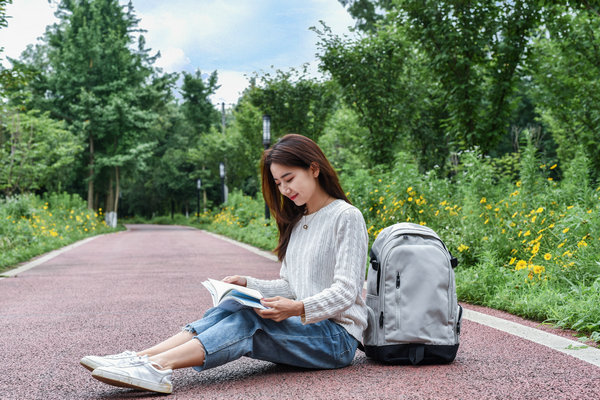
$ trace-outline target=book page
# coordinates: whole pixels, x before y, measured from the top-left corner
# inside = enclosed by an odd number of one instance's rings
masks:
[[[234,290],[239,292],[249,297],[259,300],[264,297],[259,291],[241,286],[228,283],[208,278],[208,282],[213,288],[215,293],[216,299],[215,305],[225,296],[231,291]],[[204,286],[206,286],[212,296],[212,292],[203,281]],[[215,299],[215,297],[212,298]]]

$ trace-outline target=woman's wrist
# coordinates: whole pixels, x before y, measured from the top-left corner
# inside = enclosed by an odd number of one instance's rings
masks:
[[[297,313],[296,315],[300,316],[304,321],[305,317],[305,314],[304,303],[301,301],[297,301],[298,304],[297,309]]]

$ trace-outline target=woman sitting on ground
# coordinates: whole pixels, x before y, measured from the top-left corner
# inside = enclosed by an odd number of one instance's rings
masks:
[[[236,312],[210,308],[201,319],[188,325],[179,333],[157,345],[139,352],[128,351],[112,356],[86,356],[80,363],[91,371],[94,378],[112,385],[165,393],[172,392],[171,376],[174,369],[193,367],[199,371],[216,367],[244,356],[299,367],[321,369],[341,368],[351,364],[358,344],[367,325],[367,311],[362,295],[368,240],[364,218],[358,209],[351,205],[339,183],[337,175],[321,150],[312,140],[300,135],[291,134],[283,137],[270,149],[264,152],[261,164],[263,195],[278,225],[279,241],[275,251],[282,262],[279,280],[262,280],[237,275],[226,277],[223,281],[259,290],[266,297],[260,302],[269,309],[263,310],[246,308]]]

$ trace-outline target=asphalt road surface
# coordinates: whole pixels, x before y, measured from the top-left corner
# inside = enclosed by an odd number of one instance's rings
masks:
[[[188,322],[198,319],[211,304],[210,296],[200,283],[208,277],[218,279],[235,273],[270,279],[278,276],[279,264],[245,248],[202,231],[184,227],[141,225],[132,225],[128,231],[101,236],[41,261],[35,268],[20,270],[16,276],[0,279],[0,399],[138,399],[163,397],[155,394],[108,386],[95,380],[79,363],[81,356],[143,349],[175,333]],[[190,369],[174,371],[172,399],[557,399],[600,399],[600,366],[470,319],[464,321],[460,348],[455,362],[449,365],[412,367],[382,365],[368,359],[359,350],[351,367],[338,370],[315,371],[298,369],[245,358],[202,373]],[[467,305],[468,309],[542,331],[551,331],[561,337],[569,337],[570,333],[562,332],[495,311]],[[574,341],[571,349],[578,350],[582,345]]]

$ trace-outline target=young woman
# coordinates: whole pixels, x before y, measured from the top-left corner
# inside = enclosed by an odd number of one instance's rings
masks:
[[[210,308],[201,320],[188,324],[180,333],[153,347],[139,352],[126,352],[111,356],[86,356],[80,363],[92,371],[93,377],[111,385],[168,393],[172,391],[171,376],[174,369],[193,367],[198,371],[219,366],[242,356],[300,367],[320,369],[339,368],[350,364],[367,323],[367,310],[361,295],[366,263],[368,240],[364,219],[359,210],[350,204],[338,181],[337,175],[319,147],[310,139],[300,135],[291,134],[283,137],[270,149],[265,151],[261,162],[263,195],[276,220],[279,231],[279,242],[275,250],[282,263],[279,280],[263,280],[242,276],[227,276],[223,281],[257,289],[266,297],[262,301],[268,310],[244,309],[233,313],[217,308]]]

